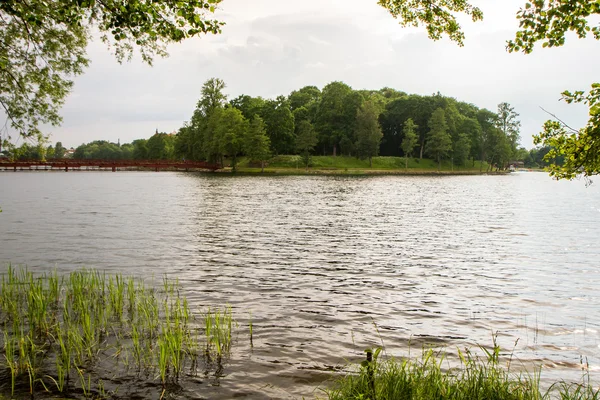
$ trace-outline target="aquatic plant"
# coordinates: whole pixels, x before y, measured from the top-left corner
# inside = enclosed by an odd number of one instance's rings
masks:
[[[231,306],[227,306],[222,310],[219,309],[215,310],[207,309],[204,317],[205,325],[206,349],[207,356],[214,352],[220,357],[224,352],[227,353],[230,349],[232,337],[232,329],[234,322],[232,315],[232,310]]]
[[[208,327],[199,326],[187,300],[181,293],[178,283],[163,277],[162,291],[146,285],[143,280],[118,274],[110,275],[94,270],[82,269],[62,276],[57,273],[34,274],[26,269],[9,266],[0,278],[0,325],[3,329],[0,350],[0,369],[4,368],[9,372],[11,396],[27,387],[30,396],[39,388],[51,392],[66,393],[74,389],[80,390],[85,397],[96,397],[105,392],[104,384],[116,375],[129,373],[130,369],[135,371],[137,379],[160,379],[164,396],[168,383],[178,383],[188,360],[194,370],[198,357],[219,356],[231,349],[233,320],[231,307],[211,311],[199,322],[208,321]],[[210,333],[206,338],[207,352],[200,354],[198,350],[201,344],[198,333],[202,329]],[[114,363],[112,369],[106,366]]]
[[[499,400],[547,400],[557,398],[564,400],[600,400],[600,389],[594,389],[590,382],[574,383],[558,382],[545,391],[540,388],[541,369],[537,369],[532,373],[512,373],[510,369],[501,365],[499,354],[501,349],[495,343],[492,350],[484,349],[485,357],[476,356],[469,350],[459,352],[460,366],[452,368],[443,368],[445,353],[431,349],[424,349],[419,359],[395,359],[379,360],[380,349],[367,351],[367,359],[349,373],[335,381],[332,388],[324,391],[330,400],[363,399],[391,400],[396,399],[427,400],[433,399],[448,400],[492,399]]]

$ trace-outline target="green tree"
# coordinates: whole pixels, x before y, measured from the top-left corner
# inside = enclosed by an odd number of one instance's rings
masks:
[[[459,133],[457,140],[453,144],[453,162],[458,165],[465,166],[467,160],[469,156],[471,148],[471,138],[465,133]]]
[[[230,101],[230,105],[240,110],[245,118],[250,121],[254,118],[255,115],[261,115],[263,111],[265,104],[265,100],[261,97],[253,97],[246,95],[241,95],[236,98]]]
[[[370,101],[366,101],[358,110],[356,117],[356,129],[355,133],[356,139],[356,147],[358,155],[361,159],[369,158],[370,167],[372,167],[372,157],[378,155],[381,141],[383,135],[378,120],[379,115],[375,104]]]
[[[302,106],[295,109],[294,109],[293,113],[296,131],[297,131],[298,123],[305,120],[309,122],[313,122],[311,117],[310,112],[306,107]]]
[[[476,117],[480,127],[478,131],[479,137],[477,141],[479,145],[480,159],[482,162],[480,166],[480,172],[483,168],[483,161],[488,161],[488,155],[492,148],[492,139],[495,128],[495,122],[497,118],[496,114],[486,109],[482,109],[477,112]],[[490,169],[491,165],[489,165]]]
[[[483,14],[479,8],[474,7],[464,0],[378,0],[379,4],[390,11],[393,16],[400,19],[400,23],[404,26],[412,26],[417,27],[421,25],[425,25],[430,39],[439,40],[445,33],[452,40],[463,46],[464,35],[454,13],[463,13],[471,17],[473,21],[483,20]]]
[[[488,138],[488,145],[489,149],[488,156],[488,160],[491,169],[495,165],[497,169],[504,169],[510,160],[513,152],[511,147],[510,138],[506,136],[501,129],[495,127],[490,130],[490,134]]]
[[[590,92],[578,91],[563,91],[563,99],[568,103],[583,103],[589,107],[589,120],[582,129],[573,129],[556,118],[545,123],[543,131],[533,139],[538,144],[553,148],[546,155],[551,175],[559,179],[571,179],[582,173],[586,178],[600,173],[600,83],[592,83]],[[541,42],[542,48],[564,46],[567,32],[573,32],[580,38],[584,38],[591,34],[596,40],[600,40],[600,26],[595,25],[600,11],[598,0],[575,0],[571,1],[553,0],[529,0],[517,13],[520,28],[513,39],[508,41],[507,48],[509,52],[523,52],[527,54],[532,52],[536,43]],[[379,4],[386,8],[406,26],[414,26],[425,25],[431,39],[438,39],[445,33],[453,40],[462,45],[464,35],[456,18],[456,14],[463,13],[469,15],[475,21],[483,18],[481,11],[465,0],[379,0]],[[562,165],[559,160],[565,160]]]
[[[309,109],[311,105],[316,105],[320,101],[321,97],[321,91],[315,86],[306,86],[298,90],[291,92],[288,98],[292,112],[301,107],[305,107]]]
[[[267,134],[264,122],[258,115],[255,115],[253,119],[251,120],[248,132],[245,138],[244,151],[251,161],[260,161],[261,165],[261,172],[264,172],[265,161],[270,157],[270,140]]]
[[[53,146],[51,145],[49,145],[46,150],[45,152],[47,160],[48,159],[54,159],[54,151],[55,151]]]
[[[348,101],[353,92],[351,87],[342,82],[331,82],[323,88],[321,99],[317,111],[315,126],[318,133],[320,143],[325,153],[330,149],[335,157],[339,144],[343,137],[351,137],[354,128],[357,106]]]
[[[459,130],[464,133],[469,137],[470,144],[469,146],[470,150],[469,155],[472,160],[472,165],[475,166],[475,160],[478,159],[483,160],[480,158],[481,152],[482,129],[477,117],[477,111],[475,111],[473,117],[467,117],[463,118],[459,125]]]
[[[596,83],[592,85],[592,90],[587,94],[581,91],[573,93],[567,91],[563,93],[563,98],[569,103],[585,103],[589,108],[590,119],[585,127],[578,130],[570,127],[561,121],[550,120],[545,123],[543,131],[538,135],[534,137],[534,143],[550,149],[545,156],[544,160],[549,164],[548,169],[551,175],[558,179],[572,179],[581,173],[588,181],[591,176],[600,174],[600,84]]]
[[[521,122],[517,119],[519,115],[510,104],[503,102],[498,105],[498,110],[497,114],[496,125],[504,134],[509,140],[512,156],[516,155],[516,153],[520,139],[520,132]]]
[[[318,138],[316,133],[311,123],[307,120],[301,120],[298,124],[297,128],[296,145],[296,150],[302,157],[305,166],[308,171],[309,163],[310,165],[311,154],[318,142]]]
[[[36,142],[35,144],[31,144],[25,141],[20,147],[16,147],[11,149],[11,159],[18,161],[43,161],[45,156],[45,148],[42,142]]]
[[[193,155],[193,150],[194,148],[193,143],[192,130],[187,122],[184,126],[179,129],[176,137],[174,149],[175,155],[178,159],[189,160],[196,159]]]
[[[145,139],[140,139],[132,141],[133,147],[133,159],[136,160],[147,160],[148,158],[148,141]]]
[[[216,131],[216,139],[219,143],[220,152],[225,155],[231,158],[231,163],[232,171],[235,172],[237,168],[237,158],[240,152],[243,150],[244,140],[248,130],[248,123],[240,110],[229,106],[218,113],[219,119]]]
[[[147,151],[146,158],[150,160],[171,160],[174,158],[175,148],[175,137],[172,136],[166,133],[159,133],[158,130],[155,134],[148,139],[146,145]]]
[[[126,143],[120,146],[121,150],[121,159],[124,160],[132,160],[133,158],[133,154],[134,148],[133,144],[130,143]]]
[[[220,0],[197,0],[184,2],[131,0],[125,2],[110,0],[106,1],[36,0],[2,0],[0,4],[0,93],[0,103],[12,127],[24,136],[42,136],[40,125],[47,123],[57,126],[61,121],[59,110],[73,86],[73,77],[82,73],[89,62],[85,51],[93,28],[102,33],[102,40],[112,48],[118,61],[130,58],[137,48],[144,61],[151,64],[154,57],[166,55],[165,45],[170,42],[179,42],[187,38],[206,33],[219,33],[222,22],[206,18]]]
[[[267,100],[263,110],[262,117],[266,125],[267,133],[270,139],[273,154],[282,154],[291,153],[293,149],[294,138],[295,134],[294,129],[294,117],[292,113],[288,99],[283,96],[279,96],[273,100]]]
[[[530,157],[529,154],[530,154],[528,150],[526,148],[522,147],[521,147],[517,149],[517,151],[514,156],[514,160],[519,161],[523,161],[523,162],[527,161]]]
[[[66,149],[63,147],[62,142],[57,142],[55,145],[54,152],[54,156],[56,159],[60,159],[64,158],[65,153]]]
[[[224,81],[218,78],[209,78],[203,85],[201,92],[201,97],[197,105],[196,112],[200,114],[203,117],[209,117],[216,109],[224,107],[227,97],[222,91],[227,87]]]
[[[222,152],[220,139],[216,133],[221,116],[220,114],[224,108],[227,98],[223,91],[226,87],[225,81],[217,78],[211,78],[204,83],[201,90],[201,96],[198,101],[190,122],[185,124],[179,131],[176,143],[177,155],[180,157],[191,160],[206,160],[214,162],[222,162],[223,151]]]
[[[442,158],[446,157],[452,149],[452,141],[448,129],[446,121],[444,109],[440,108],[434,111],[428,123],[429,129],[425,150],[426,153],[438,162],[438,171],[441,167],[441,162]]]
[[[404,135],[401,146],[405,159],[405,168],[408,169],[408,157],[412,156],[412,153],[415,147],[418,143],[418,137],[416,133],[418,127],[410,117],[404,124],[404,129],[403,131]]]
[[[399,155],[399,151],[401,147],[401,139],[405,121],[411,117],[418,127],[416,130],[419,138],[420,149],[419,154],[419,158],[423,158],[425,147],[425,143],[428,132],[428,122],[434,110],[439,107],[444,107],[446,99],[442,96],[431,96],[410,95],[399,98],[388,103],[385,111],[380,117],[380,119],[384,136],[382,148],[382,154],[390,156],[395,155]]]
[[[83,144],[76,149],[73,155],[73,159],[89,159],[112,160],[116,160],[123,159],[121,147],[117,144],[102,140],[94,141],[87,144]]]

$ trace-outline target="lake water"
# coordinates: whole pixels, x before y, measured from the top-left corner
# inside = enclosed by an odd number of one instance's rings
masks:
[[[361,361],[366,347],[384,343],[387,355],[419,354],[423,345],[446,346],[451,358],[457,347],[492,344],[492,335],[497,332],[499,344],[526,366],[543,365],[542,377],[550,381],[557,378],[580,379],[582,359],[596,383],[600,381],[600,195],[598,184],[586,188],[583,181],[557,182],[542,173],[516,173],[505,176],[412,177],[395,176],[355,177],[233,177],[217,174],[122,172],[0,172],[0,272],[10,263],[41,271],[57,268],[62,273],[85,266],[159,280],[164,273],[178,279],[198,314],[210,305],[232,304],[241,331],[251,312],[254,325],[254,349],[248,345],[245,334],[239,334],[223,375],[190,382],[178,396],[188,398],[310,398],[350,361]]]

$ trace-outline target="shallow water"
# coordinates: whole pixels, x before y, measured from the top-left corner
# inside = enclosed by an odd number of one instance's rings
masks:
[[[492,345],[492,335],[497,332],[499,344],[527,366],[543,364],[543,379],[580,379],[582,362],[588,363],[593,380],[600,383],[600,192],[597,184],[586,188],[584,182],[555,182],[542,173],[517,173],[506,176],[422,177],[383,176],[379,177],[235,177],[189,173],[101,172],[0,172],[0,271],[10,262],[38,271],[56,268],[62,272],[86,266],[159,280],[164,273],[179,280],[198,313],[208,305],[232,304],[241,328],[223,376],[189,380],[177,398],[310,398],[320,393],[317,388],[351,361],[362,359],[366,347],[384,343],[388,355],[419,354],[423,345],[447,346],[448,352],[477,344]],[[254,348],[250,348],[244,328],[251,311],[254,328]]]

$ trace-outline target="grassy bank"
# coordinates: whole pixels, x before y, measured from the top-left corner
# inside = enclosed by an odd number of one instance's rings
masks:
[[[444,356],[431,350],[423,352],[421,359],[415,360],[399,360],[391,359],[384,361],[378,361],[379,349],[372,353],[371,361],[364,361],[354,372],[350,373],[334,382],[332,389],[325,391],[330,400],[368,399],[375,400],[478,400],[548,400],[552,399],[571,400],[600,400],[600,390],[592,387],[589,381],[578,383],[557,382],[545,391],[540,388],[540,369],[533,373],[511,373],[509,360],[507,365],[501,365],[499,347],[495,346],[493,350],[487,350],[483,359],[473,355],[468,351],[460,354],[460,365],[454,368],[443,368],[445,363]]]
[[[450,161],[444,161],[438,171],[438,165],[434,160],[413,158],[408,158],[408,168],[405,167],[405,159],[400,157],[374,157],[371,167],[368,160],[361,160],[355,157],[341,156],[313,156],[308,170],[307,171],[300,156],[289,155],[275,156],[266,163],[265,172],[270,173],[295,174],[410,174],[414,175],[433,174],[479,174],[481,169],[485,174],[489,167],[487,163],[476,162],[474,166],[471,161],[465,166],[453,166]],[[247,158],[241,158],[237,166],[239,172],[255,173],[262,171],[259,167],[250,163]]]

